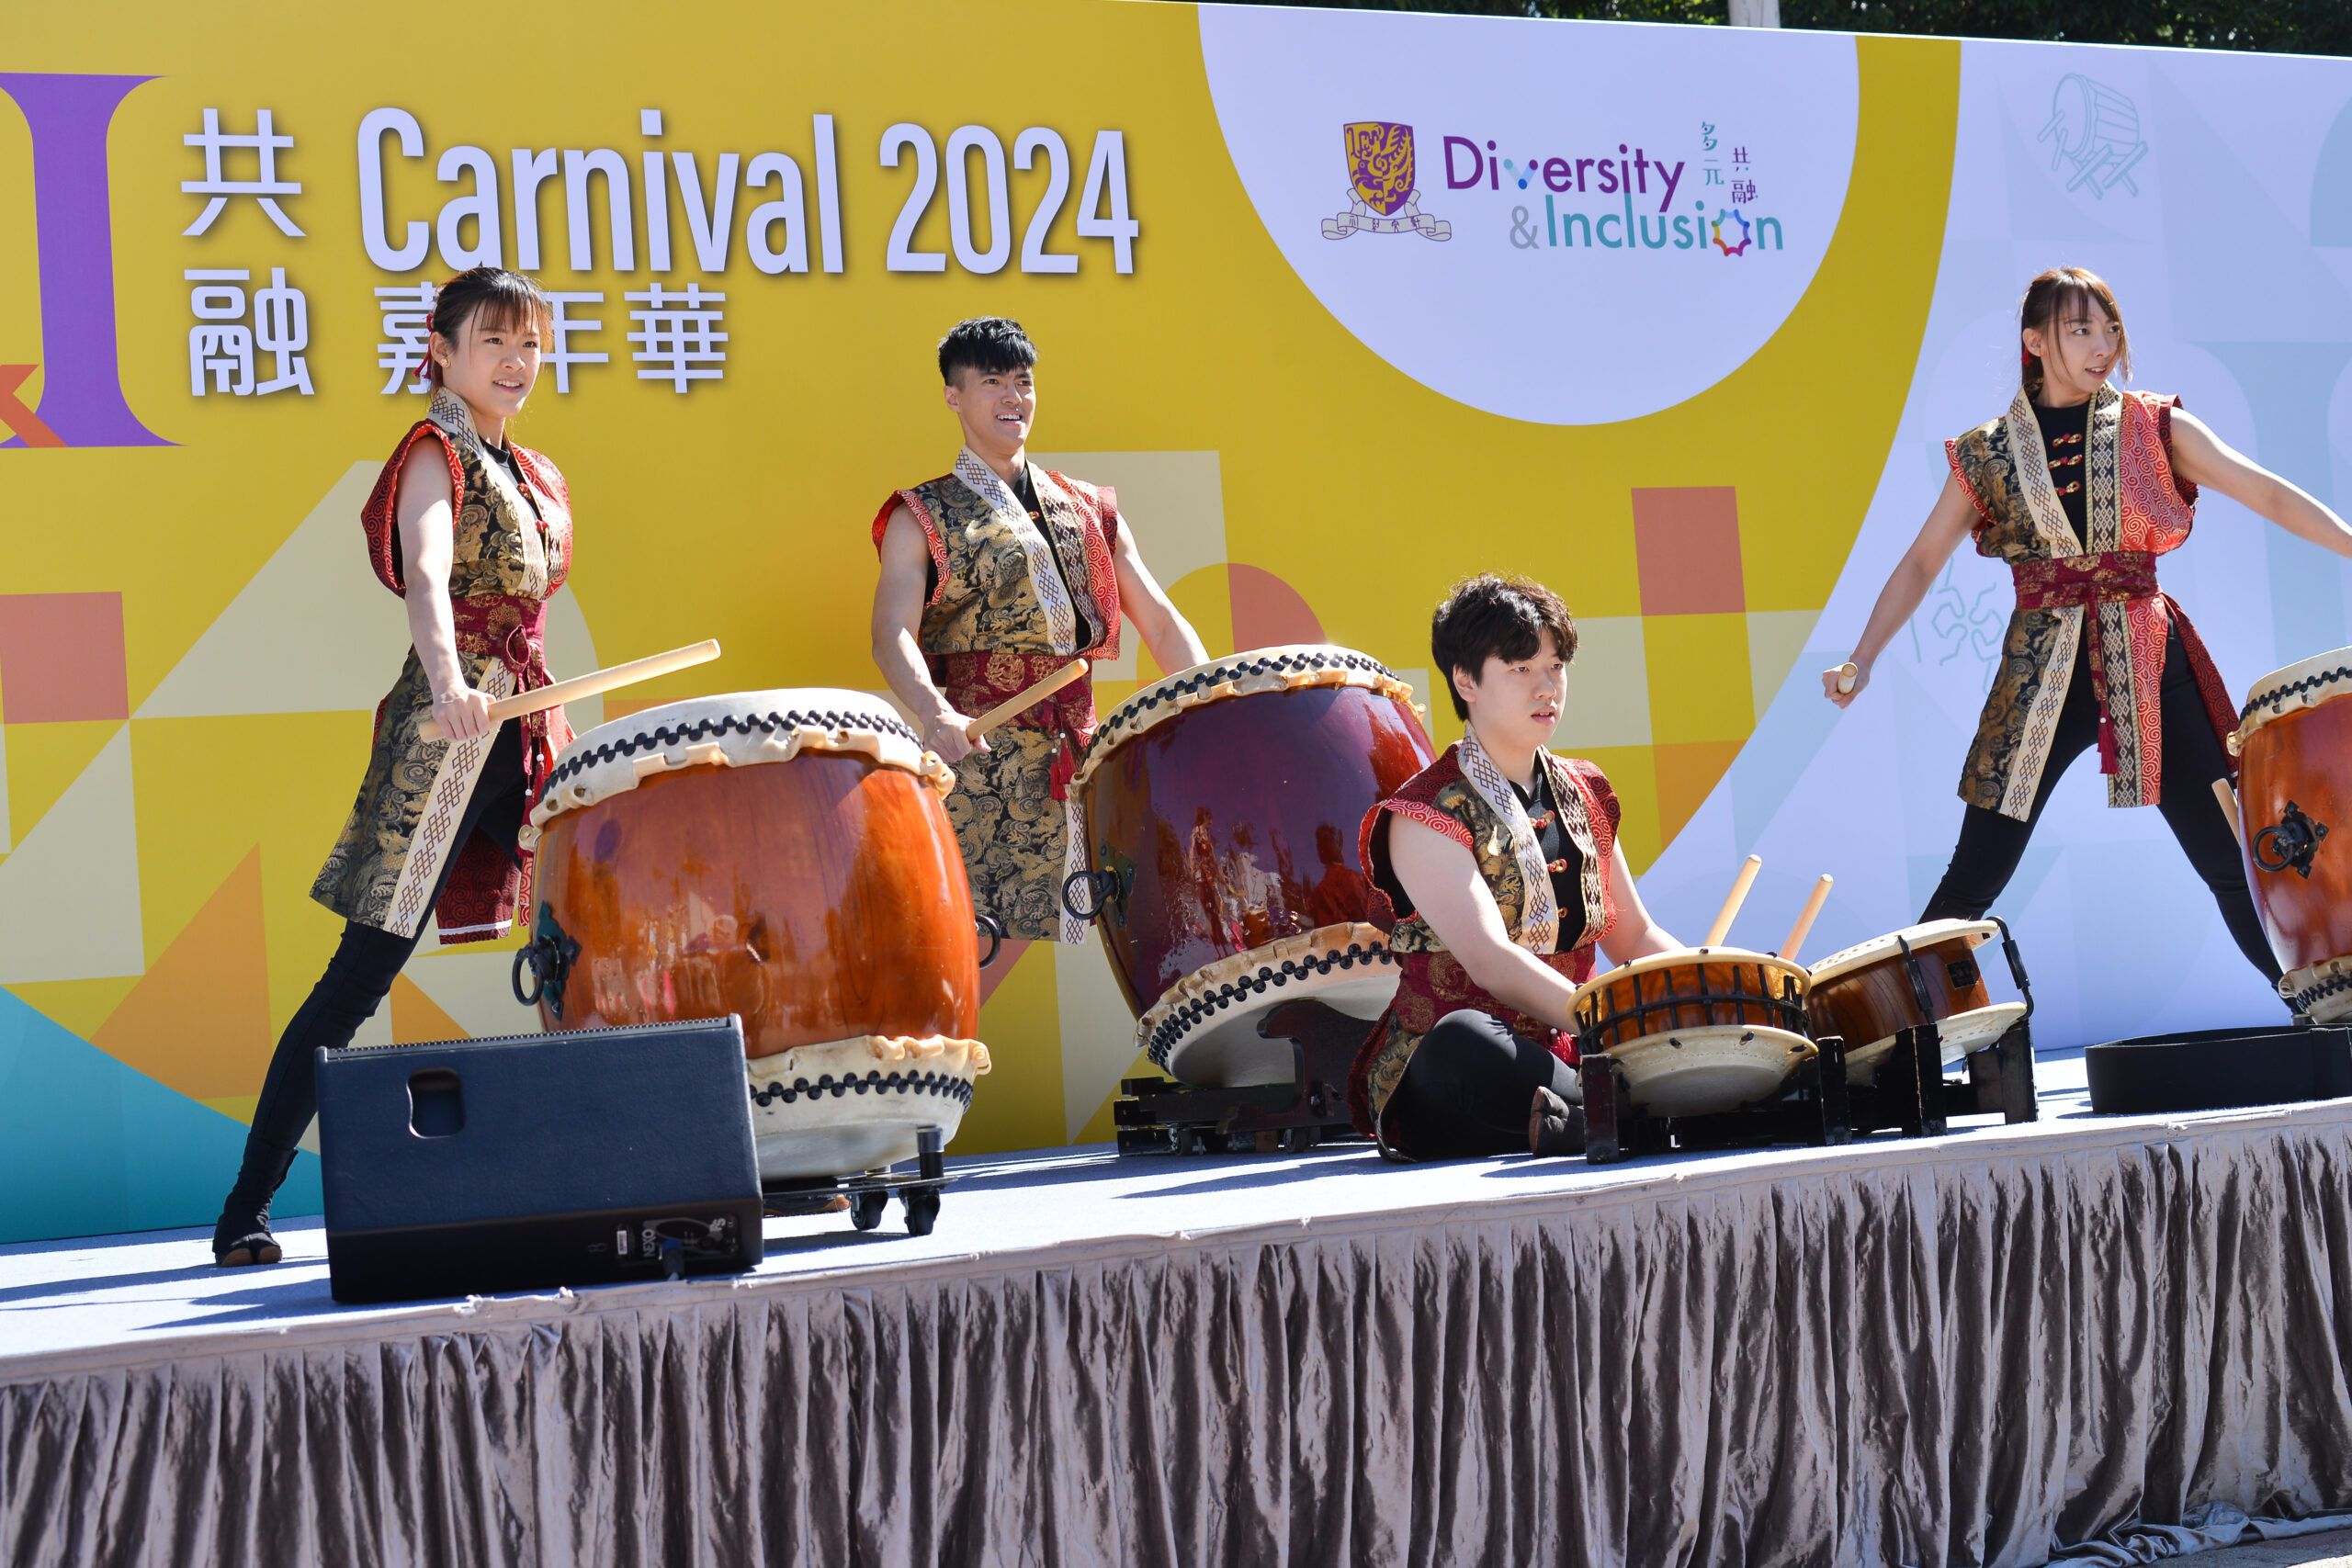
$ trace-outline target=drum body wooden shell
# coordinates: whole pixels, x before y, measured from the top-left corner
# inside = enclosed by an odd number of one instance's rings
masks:
[[[1656,955],[1627,964],[1587,982],[1573,997],[1570,1010],[1582,1053],[1605,1053],[1615,1061],[1633,1103],[1663,1116],[1700,1115],[1732,1110],[1774,1092],[1814,1051],[1804,1029],[1807,972],[1791,961],[1737,949],[1700,949]]]
[[[855,756],[804,753],[786,764],[695,767],[650,778],[634,789],[554,819],[538,849],[537,896],[580,948],[560,1020],[542,999],[543,1026],[552,1030],[741,1015],[748,1058],[865,1035],[971,1038],[977,1026],[978,989],[973,918],[960,854],[937,796],[910,775]]]
[[[1992,922],[1947,919],[1923,923],[1830,955],[1813,967],[1807,1006],[1815,1037],[1835,1034],[1844,1039],[1849,1079],[1864,1084],[1874,1082],[1878,1063],[1893,1049],[1898,1032],[1930,1021],[1938,1022],[1943,1064],[1950,1065],[1993,1043],[2026,1013],[2023,1003],[1993,1003],[1973,950],[1999,932]],[[1931,1004],[1926,1016],[1920,1011],[1904,956],[1903,942],[1908,942]]]
[[[2242,834],[2252,894],[2275,957],[2289,974],[2281,990],[2319,1022],[2352,1017],[2352,648],[2276,673],[2256,685],[2240,734]],[[2266,694],[2290,691],[2302,686],[2274,717],[2267,713]]]
[[[544,1028],[555,1031],[741,1015],[763,1178],[844,1176],[912,1156],[917,1124],[954,1131],[987,1055],[975,1041],[979,995],[975,927],[964,866],[937,789],[919,773],[823,742],[875,739],[805,733],[787,761],[694,763],[691,747],[606,794],[545,818],[537,849],[536,929],[560,943],[577,943],[560,987],[547,986],[538,1005]],[[632,717],[639,734],[662,728],[662,709]],[[680,706],[757,706],[738,697]],[[580,750],[616,728],[606,725],[575,744]],[[893,743],[907,756],[920,756],[910,737]],[[770,700],[810,694],[743,694]]]
[[[1396,974],[1372,918],[1374,895],[1357,847],[1364,814],[1435,760],[1407,689],[1388,676],[1384,685],[1301,684],[1195,701],[1131,734],[1117,728],[1131,704],[1113,711],[1078,781],[1100,893],[1097,926],[1120,989],[1141,1020],[1138,1044],[1182,1081],[1214,1087],[1289,1080],[1294,1070],[1289,1043],[1258,1037],[1253,1020],[1281,1002],[1309,994],[1357,1017],[1376,1018],[1393,994]],[[1240,655],[1203,669],[1262,667],[1276,649]]]

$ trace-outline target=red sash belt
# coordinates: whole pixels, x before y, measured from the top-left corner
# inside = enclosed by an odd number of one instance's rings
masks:
[[[2158,598],[2155,557],[2151,551],[2115,551],[2012,562],[2017,604],[2020,609],[2051,609]],[[2119,748],[2109,712],[2103,641],[2096,615],[2087,615],[2084,634],[2088,639],[2088,658],[2099,716],[2098,741],[2101,772],[2111,775],[2120,770]],[[2184,629],[2188,623],[2166,596],[2166,604]],[[2184,648],[2194,633],[2184,635]]]
[[[1073,655],[997,652],[959,652],[930,656],[928,661],[934,682],[956,711],[974,718],[1064,668]],[[1035,729],[1054,734],[1057,741],[1051,765],[1051,798],[1064,801],[1080,755],[1095,733],[1097,720],[1090,675],[1084,675],[1006,721],[1006,728]]]
[[[460,652],[498,659],[512,673],[516,694],[554,683],[544,657],[545,601],[499,594],[473,594],[452,599],[456,646]],[[548,729],[550,712],[544,710],[519,719],[527,740],[525,758],[535,799],[556,761]]]

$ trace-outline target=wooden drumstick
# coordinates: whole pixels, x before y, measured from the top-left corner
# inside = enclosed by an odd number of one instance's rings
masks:
[[[1854,690],[1859,679],[1860,671],[1857,662],[1849,660],[1838,666],[1838,690],[1840,694],[1850,694]]]
[[[1793,961],[1800,946],[1815,922],[1833,885],[1833,877],[1824,873],[1815,885],[1779,953],[1779,956]]]
[[[1713,949],[1721,945],[1761,867],[1761,857],[1751,854],[1743,865],[1719,914],[1701,946]]]
[[[489,719],[493,727],[505,721],[716,660],[721,652],[719,642],[711,639],[498,699],[490,705]],[[445,732],[437,720],[428,716],[419,729],[420,738],[428,741],[445,739]]]
[[[2243,850],[2244,839],[2239,802],[2226,777],[2212,780],[2212,789],[2223,811],[2232,831]]]
[[[1051,675],[1025,689],[972,720],[966,728],[967,740],[977,741],[1042,700],[1085,675],[1089,667],[1087,660],[1078,659]]]

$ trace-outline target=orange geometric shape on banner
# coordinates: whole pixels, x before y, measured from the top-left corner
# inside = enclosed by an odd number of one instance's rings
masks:
[[[129,714],[121,594],[118,592],[0,594],[0,711],[9,724],[128,719]]]
[[[1736,491],[1733,487],[1633,488],[1632,496],[1642,609],[1644,615],[1740,613],[1746,610]]]
[[[17,392],[21,385],[39,367],[32,365],[0,366],[0,424],[23,440],[28,447],[62,448],[67,444],[25,404]]]
[[[978,972],[980,986],[980,1002],[984,1007],[1001,983],[1009,977],[1017,963],[1033,943],[1026,940],[1008,939],[1003,942],[993,963]],[[985,955],[986,948],[982,946],[981,953]]]
[[[94,1034],[92,1043],[121,1062],[193,1100],[210,1100],[258,1094],[272,1046],[261,868],[257,845],[225,879]]]
[[[1281,577],[1261,568],[1238,562],[1227,564],[1229,592],[1235,649],[1246,649],[1294,644],[1317,644],[1326,640],[1321,624],[1306,599]]]
[[[469,1033],[413,981],[404,975],[396,977],[387,1003],[390,1009],[391,1032],[395,1044],[467,1039]]]
[[[1660,743],[1653,748],[1661,843],[1670,843],[1680,829],[1697,812],[1737,756],[1745,742],[1740,739]]]

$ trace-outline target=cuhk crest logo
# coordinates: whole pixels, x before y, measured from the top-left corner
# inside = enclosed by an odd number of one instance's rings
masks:
[[[1342,127],[1351,180],[1348,209],[1322,221],[1322,232],[1328,240],[1342,240],[1358,231],[1383,234],[1414,231],[1431,241],[1444,242],[1451,238],[1451,223],[1419,211],[1415,184],[1416,165],[1412,127],[1396,122],[1353,122]]]

